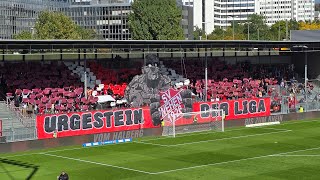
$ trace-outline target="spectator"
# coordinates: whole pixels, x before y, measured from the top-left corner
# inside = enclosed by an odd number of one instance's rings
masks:
[[[51,114],[54,114],[55,110],[55,105],[53,103],[51,106]]]
[[[35,104],[34,107],[34,114],[36,114],[36,116],[39,112],[38,106]]]
[[[27,111],[28,117],[32,118],[30,117],[32,117],[33,108],[31,104],[29,102],[27,106]]]
[[[58,176],[58,180],[69,180],[69,177],[67,173],[63,172]]]
[[[22,112],[23,116],[26,116],[27,112],[27,105],[28,104],[24,103],[22,105]]]

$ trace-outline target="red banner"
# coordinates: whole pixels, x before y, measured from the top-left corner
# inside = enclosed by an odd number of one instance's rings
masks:
[[[152,128],[157,127],[153,125],[149,107],[144,108],[121,109],[113,110],[106,110],[86,112],[78,112],[63,114],[59,114],[41,115],[36,118],[37,123],[37,127],[38,139],[52,138],[56,136],[58,137],[62,137],[93,134],[111,132],[133,130],[144,128]]]
[[[230,100],[229,101],[207,102],[198,102],[193,104],[193,111],[196,112],[203,111],[207,111],[213,109],[223,109],[227,118],[224,120],[234,120],[238,119],[249,118],[265,116],[270,116],[270,98],[254,98],[250,99]]]
[[[82,135],[103,133],[133,130],[145,128],[154,128],[160,126],[154,126],[153,123],[149,107],[143,108],[121,109],[107,111],[107,110],[84,112],[78,112],[63,114],[50,114],[37,116],[37,129],[39,139]],[[203,116],[195,112],[203,111],[207,111],[211,109],[223,109],[226,116],[226,120],[233,120],[247,118],[266,116],[270,116],[270,98],[255,98],[251,99],[246,99],[225,101],[213,102],[198,102],[193,104],[193,112],[198,115],[190,114],[190,117],[181,117],[176,121],[176,125],[181,125],[195,123],[205,123],[213,119],[208,116]],[[0,132],[1,130],[1,123],[0,125]]]
[[[161,108],[160,106],[159,110],[161,113],[161,119],[165,121],[169,121],[171,122],[177,119],[177,116],[182,113],[182,109],[184,108],[183,101],[180,93],[181,91],[171,88],[164,92],[160,92],[160,102]]]

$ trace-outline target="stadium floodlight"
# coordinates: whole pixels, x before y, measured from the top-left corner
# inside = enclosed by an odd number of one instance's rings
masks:
[[[174,115],[174,117],[179,117],[177,118],[171,122],[167,122],[165,126],[163,128],[163,136],[167,136],[176,137],[177,134],[182,134],[198,132],[205,131],[211,131],[224,132],[224,126],[225,112],[221,109],[210,109],[210,110],[198,112],[191,112]]]

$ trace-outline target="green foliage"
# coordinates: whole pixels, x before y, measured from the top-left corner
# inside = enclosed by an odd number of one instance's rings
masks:
[[[197,26],[194,27],[193,36],[194,40],[200,40],[200,36],[203,41],[206,37],[205,34],[206,34],[204,30],[203,30]]]
[[[92,29],[86,29],[79,26],[77,27],[79,28],[78,31],[81,36],[81,39],[85,40],[92,39],[97,39],[97,33]]]
[[[232,23],[232,26],[227,28],[228,29],[222,29],[218,27],[211,33],[210,34],[208,37],[209,40],[245,40],[245,35],[243,34],[244,28],[243,24],[241,24],[235,21],[236,22]]]
[[[244,24],[244,32],[242,33],[246,34],[247,37],[249,32],[249,40],[270,40],[270,37],[269,28],[266,23],[265,18],[266,17],[256,14],[252,14],[254,15],[249,15],[248,22]],[[248,38],[248,37],[246,38],[247,40]]]
[[[13,39],[14,37],[14,39],[27,40],[33,39],[32,34],[31,32],[26,31],[22,31],[21,33],[14,35]]]
[[[128,21],[132,39],[141,40],[171,40],[184,39],[183,32],[181,25],[181,21],[182,17],[181,9],[178,8],[175,0],[135,0],[132,5],[132,9],[133,13],[129,14]]]
[[[94,39],[96,35],[96,33],[92,30],[88,30],[81,27],[74,23],[71,19],[71,18],[63,14],[64,13],[54,12],[45,11],[40,13],[36,23],[35,26],[35,33],[33,38],[30,32],[25,32],[25,31],[15,36],[15,39],[42,39],[46,40],[59,39],[82,40],[80,39]]]
[[[290,30],[297,30],[299,29],[299,25],[297,21],[292,21],[294,20],[286,21],[288,22],[282,20],[277,22],[270,27],[270,31],[272,39],[273,40],[281,40],[286,39],[286,35],[288,36],[288,40],[289,38]],[[288,31],[288,32],[285,31],[289,30]]]
[[[254,14],[249,16],[248,21],[244,23],[238,22],[232,22],[232,26],[226,29],[216,28],[208,37],[208,39],[213,40],[249,40],[264,40],[279,40],[279,24],[280,26],[280,40],[286,39],[286,28],[288,23],[288,37],[291,30],[305,29],[307,28],[315,29],[317,27],[312,24],[316,24],[316,21],[311,23],[298,23],[297,21],[291,20],[287,22],[283,21],[276,22],[275,24],[270,27],[265,23],[265,17],[260,15]],[[249,37],[247,36],[249,32]],[[234,24],[234,29],[233,27]]]
[[[213,32],[212,33],[208,35],[208,39],[211,40],[221,40],[226,39],[224,38],[226,33],[224,32],[226,31],[220,28],[215,28]]]
[[[35,26],[37,32],[36,37],[39,39],[80,39],[82,38],[80,29],[70,18],[65,15],[61,13],[55,13],[46,11],[41,13],[40,14]]]

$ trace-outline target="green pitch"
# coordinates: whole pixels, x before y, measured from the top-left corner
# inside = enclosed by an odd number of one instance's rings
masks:
[[[180,135],[175,138],[164,138],[166,137],[137,139],[130,143],[87,148],[77,147],[67,147],[42,151],[25,152],[18,154],[1,154],[0,157],[19,162],[31,164],[40,167],[33,179],[46,180],[55,179],[61,171],[66,171],[72,180],[107,179],[134,179],[141,180],[162,179],[166,180],[173,179],[247,179],[266,179],[270,180],[277,179],[320,179],[320,120],[309,120],[307,121],[293,121],[274,126],[254,128],[234,128],[226,129],[226,132],[204,132]],[[2,163],[0,167],[0,179],[24,179],[32,172],[32,168],[28,168]]]

